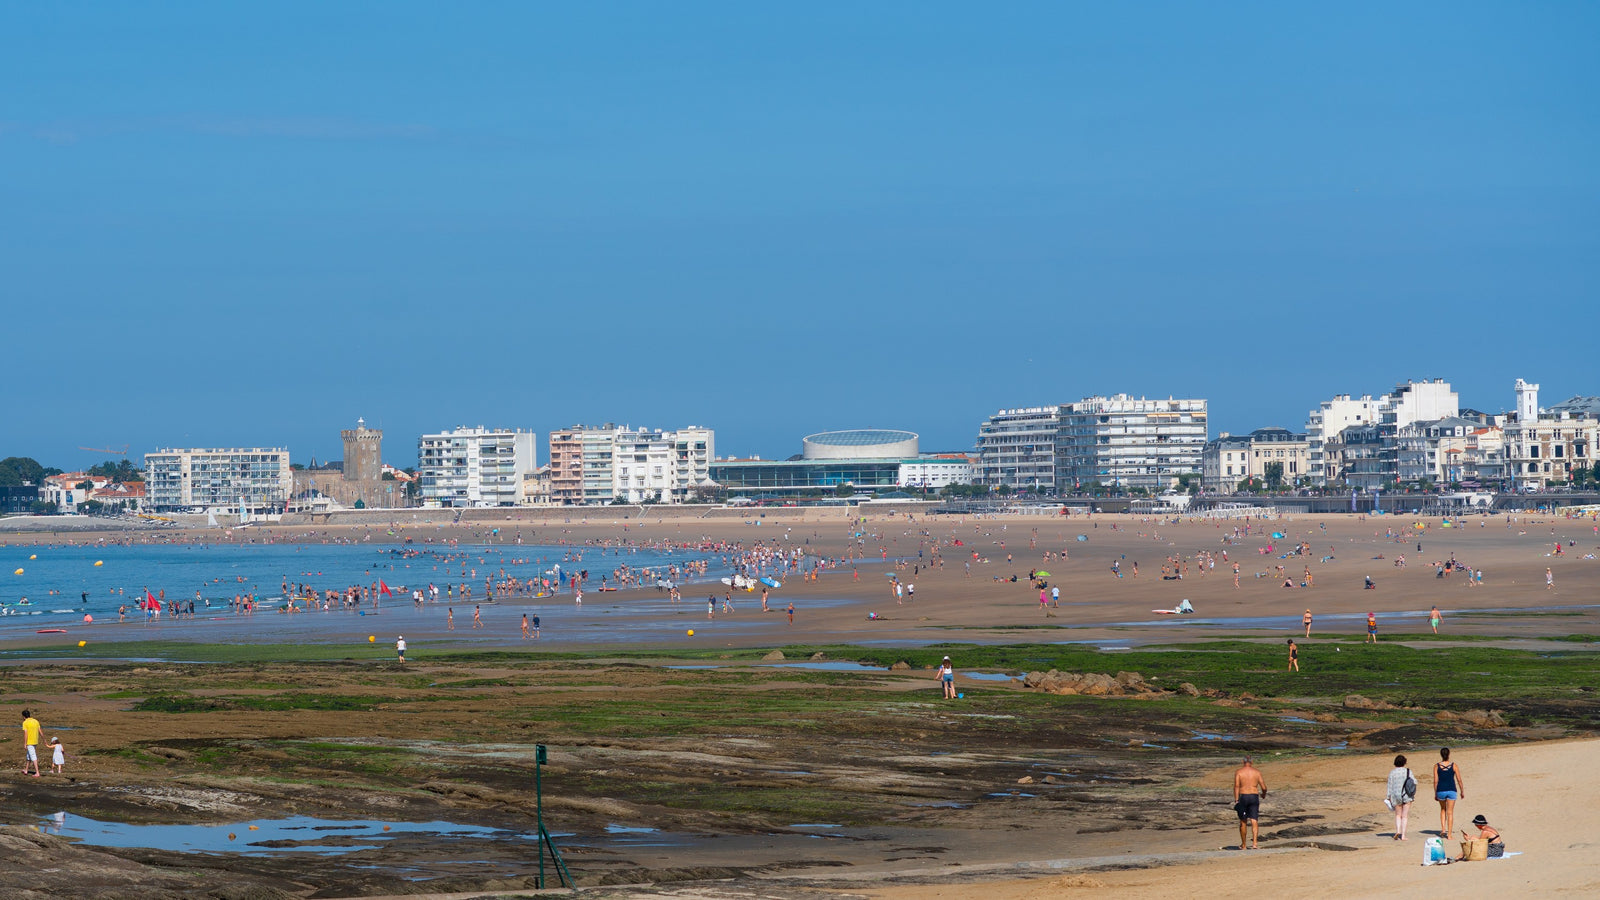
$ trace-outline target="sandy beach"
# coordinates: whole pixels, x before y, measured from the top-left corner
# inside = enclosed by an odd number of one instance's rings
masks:
[[[403,623],[412,651],[404,668],[366,639],[374,620],[335,613],[96,626],[6,640],[10,702],[35,706],[81,755],[72,781],[0,776],[12,813],[4,834],[64,873],[42,880],[43,896],[66,896],[87,878],[111,896],[214,896],[159,874],[195,865],[291,898],[395,894],[397,871],[420,873],[436,896],[496,896],[532,887],[527,851],[497,836],[450,847],[403,838],[335,860],[77,847],[27,829],[58,810],[108,821],[225,824],[293,815],[380,821],[444,821],[514,833],[527,830],[532,743],[552,744],[544,801],[572,842],[568,859],[590,896],[877,897],[1214,896],[1307,878],[1361,895],[1413,894],[1444,878],[1535,894],[1592,889],[1584,848],[1594,788],[1567,776],[1595,754],[1593,684],[1524,687],[1545,699],[1495,701],[1470,673],[1451,671],[1451,695],[1430,699],[1419,653],[1466,659],[1495,682],[1494,654],[1515,655],[1522,686],[1533,653],[1590,657],[1599,612],[1595,522],[1539,516],[1431,520],[1338,516],[1240,521],[1155,521],[1124,516],[953,518],[930,516],[699,516],[667,511],[644,520],[568,517],[95,535],[4,534],[11,551],[44,554],[68,541],[193,542],[216,548],[232,542],[483,547],[580,547],[590,570],[603,573],[633,545],[696,544],[797,547],[841,562],[813,582],[790,576],[762,614],[758,594],[735,592],[735,612],[707,619],[703,595],[687,586],[682,609],[666,605],[653,588],[589,594],[580,615],[569,597],[503,599],[487,610],[489,628],[445,630],[443,604],[383,610],[383,626]],[[1484,811],[1523,857],[1424,870],[1421,839],[1438,821],[1425,788],[1406,843],[1392,841],[1380,789],[1394,751],[1425,772],[1442,744],[1455,746],[1472,788],[1457,825]],[[1115,674],[1137,657],[1145,693],[1105,698],[1043,694],[1005,676],[1064,653],[1080,671]],[[1262,851],[1239,852],[1226,779],[1244,753],[1257,755],[1273,793],[1263,809]],[[929,644],[992,649],[1010,661],[975,670],[956,651],[960,702],[939,707]],[[1377,615],[1379,643],[1416,683],[1388,688],[1360,667],[1367,612]],[[800,647],[879,647],[889,655],[865,669],[844,658],[793,669]],[[1243,672],[1206,684],[1211,648],[1251,657]],[[1044,609],[1026,577],[1042,568],[1062,597]],[[538,642],[519,637],[523,612],[542,612],[548,631]],[[1301,642],[1299,681],[1280,671],[1287,637]],[[1402,698],[1362,705],[1345,696],[1349,685]],[[456,872],[463,853],[493,869],[476,875]],[[1194,616],[1155,615],[1189,599]],[[889,572],[916,592],[896,601]],[[789,648],[788,663],[762,661],[772,647]],[[1530,804],[1528,786],[1562,788]],[[1504,709],[1501,724],[1462,717]],[[1436,604],[1444,616],[1436,639],[1427,618]],[[1201,683],[1196,697],[1176,690],[1185,677]],[[898,656],[918,661],[897,671],[882,668]]]

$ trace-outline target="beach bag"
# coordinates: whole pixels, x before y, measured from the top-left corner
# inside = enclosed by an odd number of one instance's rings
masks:
[[[1407,770],[1407,776],[1403,785],[1403,795],[1414,800],[1417,792],[1418,786],[1414,776],[1408,768]]]
[[[1436,836],[1427,839],[1424,844],[1424,853],[1423,866],[1429,866],[1449,863],[1441,838]]]
[[[1488,839],[1479,838],[1461,842],[1462,852],[1462,859],[1466,861],[1482,861],[1488,859]]]

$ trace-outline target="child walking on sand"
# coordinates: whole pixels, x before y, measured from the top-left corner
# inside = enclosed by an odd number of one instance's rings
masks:
[[[64,747],[56,736],[50,739],[50,744],[52,748],[52,755],[53,773],[59,775],[63,773],[64,759]]]

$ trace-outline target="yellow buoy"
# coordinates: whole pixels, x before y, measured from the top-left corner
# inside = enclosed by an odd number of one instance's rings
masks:
[[[17,568],[14,573],[15,575],[20,576],[24,574],[24,568]]]
[[[31,560],[36,560],[37,558],[37,554],[33,554],[29,556],[30,561]]]
[[[369,635],[369,643],[374,642],[375,642],[375,636],[373,635]]]
[[[86,640],[80,640],[77,645],[81,648],[86,646]]]
[[[382,828],[383,832],[387,832],[391,830],[391,826],[385,824]]]
[[[248,830],[254,831],[259,830],[259,826],[253,825],[249,825]]]
[[[101,560],[97,560],[92,564],[97,567],[103,565],[103,561]]]
[[[688,631],[687,629],[687,636],[694,636],[695,633],[693,629],[689,629]]]

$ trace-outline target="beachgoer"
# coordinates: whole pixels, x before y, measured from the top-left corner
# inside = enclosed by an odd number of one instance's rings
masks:
[[[1255,767],[1251,758],[1247,756],[1234,774],[1233,786],[1234,808],[1238,816],[1241,840],[1240,850],[1259,849],[1259,816],[1260,802],[1268,793],[1261,772]],[[1250,840],[1247,845],[1247,831]]]
[[[59,738],[53,736],[50,740],[50,744],[52,748],[52,754],[53,774],[59,775],[63,774],[64,760],[64,747],[61,743]]]
[[[473,617],[473,628],[480,628],[484,626],[481,618],[481,606],[475,605]]]
[[[454,631],[453,616],[453,607],[447,608],[447,631]]]
[[[1369,611],[1367,619],[1367,637],[1366,642],[1377,643],[1377,622],[1374,613]]]
[[[1553,573],[1551,568],[1547,567],[1545,575],[1547,591],[1553,588]]]
[[[943,699],[955,699],[954,675],[953,666],[949,657],[945,656],[939,669],[936,678],[943,683]]]
[[[791,626],[793,624],[795,608],[792,602],[789,602],[787,609],[788,621]]]
[[[1394,767],[1389,774],[1386,785],[1386,801],[1395,814],[1395,830],[1393,836],[1395,840],[1404,840],[1407,826],[1410,807],[1414,800],[1415,782],[1410,770],[1406,766],[1406,757],[1398,754],[1394,760]],[[1406,790],[1408,780],[1411,784],[1412,792],[1408,794]]]
[[[524,640],[530,637],[530,624],[528,616],[525,612],[522,616],[521,627],[521,635]]]
[[[405,663],[405,653],[408,645],[402,635],[397,637],[396,645],[397,659],[400,664]]]
[[[1489,825],[1488,821],[1484,815],[1478,814],[1473,818],[1472,823],[1478,830],[1478,834],[1470,837],[1465,830],[1461,831],[1463,839],[1486,839],[1490,845],[1489,856],[1494,857],[1503,856],[1504,846],[1502,837],[1498,830]],[[1494,845],[1499,845],[1498,849]]]
[[[1459,766],[1450,760],[1451,749],[1442,747],[1440,751],[1441,761],[1435,764],[1434,773],[1435,798],[1440,803],[1440,835],[1447,836],[1453,832],[1454,810],[1457,801],[1464,799],[1464,780]]]
[[[1059,609],[1059,603],[1060,591],[1059,586],[1052,586],[1051,591],[1052,606]]]
[[[1304,614],[1302,619],[1305,637],[1309,640],[1313,617],[1311,610],[1307,609]]]
[[[1442,616],[1436,604],[1431,608],[1430,615],[1430,622],[1433,632],[1437,635]]]
[[[1300,671],[1298,663],[1298,648],[1294,640],[1291,637],[1288,641],[1288,670],[1296,672]]]
[[[23,769],[25,775],[29,774],[28,769],[30,763],[32,764],[34,777],[39,777],[40,773],[38,768],[37,747],[39,741],[41,726],[37,719],[33,718],[29,710],[25,708],[22,712],[23,721],[21,726],[25,734],[25,755]]]

